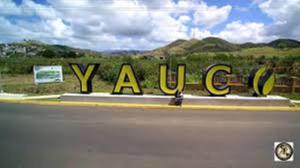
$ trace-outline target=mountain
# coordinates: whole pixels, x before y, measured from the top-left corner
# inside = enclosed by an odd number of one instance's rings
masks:
[[[275,48],[295,48],[300,47],[300,42],[296,40],[288,39],[279,39],[275,40],[269,43],[268,45]]]
[[[225,40],[218,38],[213,37],[209,37],[202,40],[201,40],[196,44],[192,46],[191,51],[192,52],[216,52],[225,51],[229,52],[232,51],[236,51],[240,50],[239,46],[235,44],[233,44]]]
[[[209,37],[201,40],[197,39],[183,40],[185,39],[179,39],[163,47],[158,48],[151,51],[133,50],[109,50],[100,52],[86,49],[75,48],[63,45],[56,45],[46,44],[38,41],[28,40],[24,40],[24,41],[6,44],[0,44],[0,57],[24,56],[29,57],[35,57],[60,58],[74,58],[88,56],[92,56],[96,57],[101,56],[137,56],[163,58],[170,55],[179,56],[184,56],[189,54],[198,53],[216,53],[221,52],[232,53],[240,55],[248,55],[258,56],[267,55],[271,56],[294,55],[300,55],[300,42],[296,40],[288,39],[279,39],[272,41],[268,43],[253,43],[249,42],[240,44],[231,43],[223,39],[214,37]]]
[[[74,48],[68,46],[62,45],[52,45],[43,43],[38,41],[30,40],[24,40],[24,41],[5,44],[0,44],[0,57],[22,56],[30,57],[34,57],[38,56],[50,58],[74,58],[83,56],[88,55],[96,56],[100,56],[101,54],[102,53],[90,50],[89,50]]]
[[[256,43],[246,42],[248,43],[239,44],[231,43],[223,39],[214,37],[209,37],[201,40],[197,39],[186,40],[180,39],[173,42],[163,47],[158,48],[143,54],[144,56],[165,57],[171,55],[177,56],[195,53],[216,52],[240,52],[246,49],[256,48],[264,50],[267,46],[268,47],[275,49],[298,48],[300,48],[300,42],[296,40],[288,39],[280,39],[272,41],[269,43]]]
[[[107,51],[103,51],[101,52],[105,55],[112,56],[118,56],[123,55],[121,56],[125,55],[123,56],[127,55],[125,56],[135,55],[142,54],[148,51],[138,50],[105,50]]]
[[[156,49],[152,51],[154,55],[160,56],[163,55],[180,55],[187,54],[187,50],[188,52],[192,47],[194,45],[200,41],[196,39],[192,39],[188,41],[187,40],[183,40],[179,39],[171,43],[164,47]],[[147,54],[150,52],[146,53]]]
[[[145,53],[146,55],[157,56],[161,57],[169,55],[182,55],[199,52],[209,52],[230,51],[239,51],[240,49],[239,45],[234,44],[230,43],[227,41],[219,38],[213,37],[209,37],[201,40],[196,39],[186,40],[177,40],[169,44],[164,47],[159,48],[149,52]]]
[[[210,37],[200,40],[196,39],[186,40],[179,39],[169,44],[164,47],[159,48],[149,52],[144,53],[147,55],[156,56],[162,57],[160,56],[173,55],[183,55],[192,53],[203,52],[210,52],[229,51],[227,52],[234,51],[239,51],[240,49],[239,45],[233,44],[225,40],[219,38],[214,37]]]
[[[251,48],[255,48],[264,47],[268,45],[267,43],[257,43],[248,42],[238,45],[243,49]]]
[[[23,41],[5,44],[0,44],[0,57],[20,56],[24,56],[31,57],[40,56],[50,58],[73,58],[87,56],[120,56],[137,55],[142,54],[147,51],[137,50],[109,50],[100,52],[87,49],[83,49],[75,48],[63,45],[59,45],[55,44],[54,45],[48,44],[33,40],[23,40]]]

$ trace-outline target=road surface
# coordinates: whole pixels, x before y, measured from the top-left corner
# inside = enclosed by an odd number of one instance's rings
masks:
[[[300,112],[287,112],[225,111],[185,110],[173,109],[142,109],[126,108],[82,107],[48,106],[24,104],[14,104],[0,103],[0,167],[7,168],[193,168],[261,168],[293,168],[300,167]],[[273,161],[273,142],[282,140],[295,142],[295,161],[290,163],[278,163]]]

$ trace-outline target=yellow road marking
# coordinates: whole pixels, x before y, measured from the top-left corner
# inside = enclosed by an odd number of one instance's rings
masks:
[[[114,107],[135,108],[154,108],[175,109],[200,109],[221,110],[240,110],[261,111],[299,111],[300,113],[300,107],[278,106],[230,106],[224,105],[226,106],[210,105],[189,105],[175,106],[171,105],[153,104],[137,104],[119,103],[115,103],[93,102],[85,102],[63,101],[49,101],[45,100],[41,101],[35,100],[16,100],[0,99],[0,102],[9,103],[33,104],[39,105],[43,105],[74,106],[91,106],[110,107]]]

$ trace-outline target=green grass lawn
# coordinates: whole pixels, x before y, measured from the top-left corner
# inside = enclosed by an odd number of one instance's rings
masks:
[[[79,87],[79,83],[75,76],[71,75],[65,75],[64,78],[64,82],[60,83],[45,84],[35,85],[33,80],[33,76],[31,75],[2,75],[2,77],[0,80],[0,90],[1,88],[4,92],[13,93],[25,93],[31,95],[55,94],[60,94],[68,92],[78,92],[80,88]],[[106,92],[111,91],[112,87],[112,85],[102,81],[99,78],[95,77],[93,81],[93,87],[95,92],[101,92],[99,91]]]

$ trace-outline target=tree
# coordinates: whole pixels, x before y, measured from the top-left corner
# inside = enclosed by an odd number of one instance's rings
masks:
[[[48,49],[42,52],[42,57],[49,58],[54,58],[56,55],[54,51]]]

